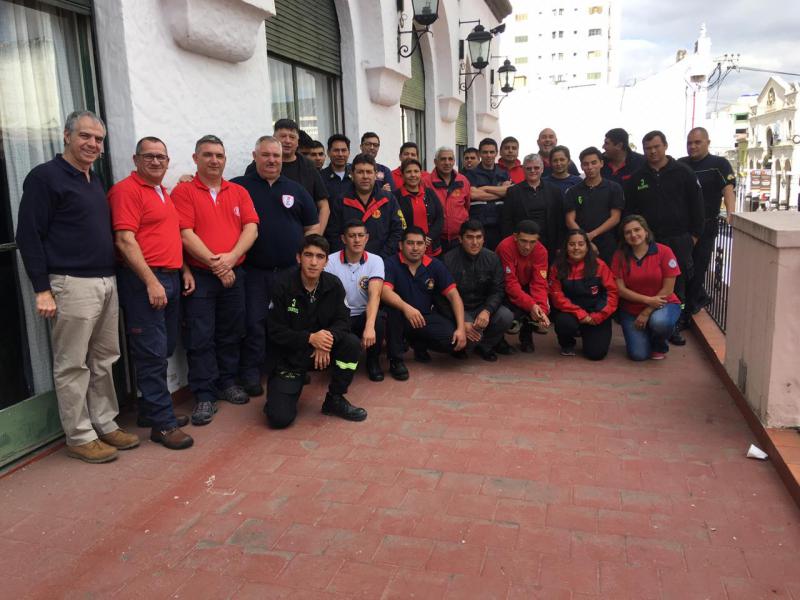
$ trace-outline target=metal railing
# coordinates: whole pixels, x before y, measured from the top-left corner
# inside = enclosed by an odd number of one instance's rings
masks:
[[[704,287],[710,301],[705,310],[724,333],[726,329],[727,311],[732,260],[733,229],[728,223],[725,216],[718,216],[718,234],[716,240],[714,252],[705,278]]]

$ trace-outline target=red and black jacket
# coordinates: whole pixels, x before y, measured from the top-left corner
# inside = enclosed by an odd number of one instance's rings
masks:
[[[553,265],[550,270],[549,291],[552,307],[561,312],[572,314],[579,320],[589,315],[597,325],[602,323],[616,311],[618,303],[618,290],[615,279],[610,269],[601,259],[597,259],[596,273],[590,277],[584,277],[585,261],[574,263],[570,262],[570,272],[565,280],[559,279],[557,264]]]
[[[356,197],[344,197],[332,201],[329,221],[325,235],[331,245],[331,251],[337,251],[342,249],[341,235],[344,224],[353,219],[361,220],[365,225],[370,238],[365,247],[367,252],[378,255],[385,259],[397,253],[402,233],[406,226],[404,217],[397,202],[392,194],[382,191],[374,191],[366,206]]]
[[[406,226],[416,226],[421,228],[431,240],[431,246],[426,250],[426,254],[437,257],[441,252],[441,235],[444,223],[444,213],[440,202],[435,192],[429,187],[420,187],[417,193],[409,192],[403,185],[397,192],[399,206],[404,216]]]

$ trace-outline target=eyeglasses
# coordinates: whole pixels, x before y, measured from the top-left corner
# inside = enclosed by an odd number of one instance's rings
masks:
[[[372,148],[379,148],[381,143],[377,142],[363,142],[362,146]]]
[[[168,155],[160,154],[144,153],[146,154],[138,154],[145,162],[151,163],[156,161],[163,162],[167,162],[170,160]]]
[[[527,167],[527,166],[523,168],[525,169],[523,170],[531,172],[536,171],[541,171],[543,167],[539,166],[535,166]]]

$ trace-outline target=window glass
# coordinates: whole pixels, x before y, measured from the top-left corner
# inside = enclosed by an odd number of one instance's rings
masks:
[[[269,65],[272,111],[273,119],[286,118],[296,120],[296,109],[294,101],[294,89],[292,69],[291,65],[269,57]]]
[[[406,107],[401,107],[402,131],[404,141],[411,141],[417,143],[419,150],[420,162],[425,163],[425,139],[424,112]]]

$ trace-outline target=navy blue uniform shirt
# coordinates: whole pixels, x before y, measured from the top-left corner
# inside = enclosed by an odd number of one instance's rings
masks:
[[[107,277],[115,274],[115,253],[109,206],[102,183],[94,172],[90,170],[90,179],[64,159],[60,153],[55,158],[32,169],[24,181],[16,235],[16,242],[35,292],[48,291],[50,287],[48,274],[58,274],[79,277]]]
[[[423,315],[433,313],[435,302],[434,294],[438,293],[444,296],[456,286],[452,276],[440,260],[425,255],[417,268],[416,273],[412,275],[401,254],[398,253],[385,260],[385,277],[384,284],[392,289],[408,304],[420,311]]]
[[[298,183],[282,175],[271,185],[256,173],[252,173],[230,180],[247,189],[259,218],[258,237],[247,254],[244,264],[263,269],[285,268],[296,264],[296,254],[304,236],[304,228],[317,224],[319,220],[316,206],[308,192]]]

